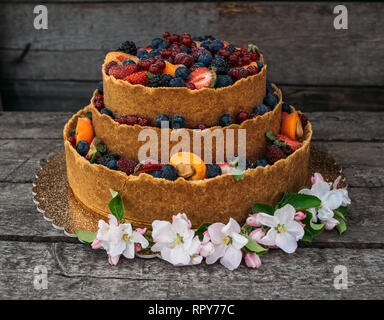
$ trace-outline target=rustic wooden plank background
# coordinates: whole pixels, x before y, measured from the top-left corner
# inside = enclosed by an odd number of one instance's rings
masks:
[[[1,0],[0,21],[1,36],[0,43],[0,61],[2,105],[5,110],[49,110],[74,111],[87,104],[92,90],[100,78],[100,66],[107,51],[116,48],[123,40],[134,39],[140,45],[147,43],[164,30],[181,33],[204,34],[209,33],[237,44],[256,42],[265,54],[269,69],[269,79],[281,86],[288,102],[299,106],[306,111],[327,110],[357,110],[378,111],[384,108],[384,5],[380,3],[363,3],[347,2],[349,17],[349,30],[334,30],[333,23],[335,2],[270,2],[162,1],[158,2],[142,1],[101,1],[96,0],[42,1],[48,8],[48,30],[34,30],[33,25],[33,9],[37,2],[31,0],[17,1]],[[29,43],[31,47],[22,61],[16,62]]]

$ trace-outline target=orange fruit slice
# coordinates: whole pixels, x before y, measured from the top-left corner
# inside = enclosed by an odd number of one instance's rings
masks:
[[[105,63],[110,63],[108,62],[114,61],[120,64],[124,61],[128,59],[133,60],[136,64],[139,60],[140,59],[135,56],[122,52],[110,52],[106,55],[105,59]]]
[[[85,117],[81,117],[83,118],[78,118],[75,134],[76,142],[76,146],[80,140],[84,140],[88,142],[89,146],[92,142],[94,137],[94,133],[93,129],[92,122],[89,118]]]
[[[174,166],[178,169],[178,166],[185,170],[185,165],[189,165],[193,167],[194,173],[189,179],[192,180],[200,180],[205,178],[206,174],[206,166],[202,159],[196,155],[192,153],[186,152],[178,152],[172,156],[170,160],[170,164]]]
[[[281,134],[285,135],[291,139],[293,140],[297,140],[303,137],[303,130],[300,118],[298,114],[298,112],[294,112],[286,116],[286,117],[282,124],[281,130]]]
[[[180,66],[176,65],[175,65],[167,61],[165,61],[166,66],[165,67],[163,70],[163,74],[169,74],[173,76],[175,76],[175,73],[176,69]]]
[[[250,63],[250,64],[243,66],[243,68],[247,68],[251,66],[255,66],[258,67],[257,63],[253,61],[253,62]]]

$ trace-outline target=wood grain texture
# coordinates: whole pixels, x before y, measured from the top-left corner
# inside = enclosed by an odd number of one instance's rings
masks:
[[[285,254],[280,251],[274,251],[263,258],[263,267],[258,270],[247,269],[244,265],[232,273],[218,264],[208,266],[204,264],[192,267],[174,267],[164,261],[135,259],[131,261],[124,259],[114,268],[109,266],[104,252],[100,251],[93,252],[90,248],[80,244],[46,243],[1,242],[0,241],[0,295],[6,299],[42,299],[46,298],[53,299],[67,298],[74,299],[214,299],[367,299],[382,299],[384,295],[382,284],[384,279],[381,271],[383,267],[384,250],[322,249],[302,249],[292,255]],[[34,290],[33,285],[34,268],[39,265],[48,268],[48,288],[44,290]],[[338,265],[346,266],[348,271],[348,289],[337,291],[333,285],[335,276],[333,268]],[[18,251],[17,257],[13,251]]]

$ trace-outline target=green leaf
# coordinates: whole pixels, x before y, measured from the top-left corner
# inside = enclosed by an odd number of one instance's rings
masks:
[[[337,216],[334,216],[335,219],[339,221],[339,223],[336,227],[336,228],[338,231],[340,235],[342,235],[347,231],[347,227],[346,222],[345,220]]]
[[[317,224],[313,222],[312,221],[312,213],[308,211],[304,210],[302,211],[306,214],[306,218],[301,221],[301,222],[305,224],[304,233],[304,237],[300,240],[305,241],[309,241],[309,242],[313,240],[313,238],[323,233],[324,229],[324,224]]]
[[[283,198],[278,205],[278,208],[280,208],[287,204],[291,204],[296,210],[301,209],[315,208],[320,206],[321,204],[321,200],[316,197],[317,196],[303,194],[293,193],[285,193],[283,197]]]
[[[76,230],[75,233],[79,239],[80,240],[89,244],[91,244],[96,238],[97,233],[84,231],[80,230]]]
[[[124,215],[124,208],[122,199],[120,195],[117,191],[110,189],[110,190],[112,197],[112,198],[108,204],[109,209],[111,213],[112,214],[116,217],[119,222],[123,219]]]
[[[202,241],[204,237],[203,234],[208,228],[211,224],[212,223],[204,223],[202,224],[196,229],[195,234],[199,237],[200,241]]]
[[[346,216],[349,208],[349,206],[342,206],[337,209],[336,210],[341,213],[344,217]]]
[[[86,117],[90,119],[91,121],[92,119],[92,112],[87,112],[85,116]]]
[[[258,213],[261,212],[266,213],[270,215],[274,215],[274,213],[275,209],[271,206],[267,204],[259,203],[255,203],[252,208],[252,212],[254,213]]]
[[[260,245],[250,238],[248,235],[243,234],[241,235],[245,237],[248,239],[248,243],[245,246],[245,247],[248,251],[253,252],[259,255],[263,255],[263,254],[267,253],[268,249],[265,248]]]
[[[236,181],[243,179],[244,179],[244,173],[241,169],[236,167],[237,168],[232,168],[232,172],[231,172],[234,177],[235,177]]]
[[[269,131],[265,133],[266,137],[272,142],[273,142],[277,139],[276,138],[273,132],[271,131]]]

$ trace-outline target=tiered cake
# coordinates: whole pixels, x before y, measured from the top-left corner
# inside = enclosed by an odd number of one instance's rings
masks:
[[[151,46],[139,48],[131,41],[124,42],[117,51],[108,53],[102,68],[103,83],[94,93],[90,104],[73,116],[64,128],[64,135],[68,183],[75,197],[86,207],[96,214],[106,217],[109,211],[110,189],[117,190],[124,200],[125,218],[136,225],[149,227],[154,219],[169,220],[175,214],[182,212],[187,213],[194,227],[209,220],[227,222],[229,217],[243,222],[251,212],[252,204],[258,202],[273,204],[279,201],[284,192],[296,192],[307,183],[311,135],[311,125],[302,114],[283,102],[281,91],[266,80],[267,67],[257,47],[250,44],[239,49],[226,42],[207,37],[192,37],[187,34],[181,36],[164,33],[164,37],[152,40]],[[147,135],[141,136],[149,130],[152,136],[150,158],[143,161],[139,151],[151,138]],[[245,167],[239,167],[241,157],[236,157],[238,150],[245,150]],[[219,132],[223,134],[224,144],[217,143],[218,138],[208,139],[210,133],[214,135]],[[187,143],[181,144],[185,135],[191,138]],[[161,151],[166,145],[168,152],[165,156]]]

